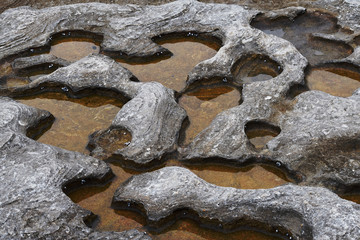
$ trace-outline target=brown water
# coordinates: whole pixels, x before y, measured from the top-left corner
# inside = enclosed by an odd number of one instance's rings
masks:
[[[73,62],[81,59],[92,53],[96,54],[100,52],[100,47],[93,42],[89,40],[90,41],[83,41],[87,39],[75,39],[71,38],[73,39],[69,39],[66,41],[56,42],[51,46],[50,53],[51,54],[57,57]]]
[[[237,89],[227,86],[216,86],[218,87],[205,88],[201,88],[197,90],[184,95],[180,98],[179,103],[186,111],[189,119],[190,123],[185,133],[185,138],[183,144],[187,145],[195,138],[197,134],[207,127],[216,116],[216,115],[225,110],[238,105],[241,97],[239,92]]]
[[[265,33],[272,34],[285,39],[293,43],[300,53],[306,57],[311,65],[315,65],[330,60],[344,58],[351,54],[353,50],[352,47],[344,43],[320,39],[313,36],[314,33],[323,33],[330,34],[339,32],[339,34],[346,34],[338,31],[340,30],[337,24],[337,19],[330,14],[319,11],[314,11],[308,10],[307,12],[298,16],[293,20],[286,18],[278,18],[274,20],[267,19],[262,15],[257,16],[250,24],[254,27],[264,31]]]
[[[360,73],[343,68],[321,68],[317,69],[312,69],[306,77],[307,84],[310,90],[319,90],[330,94],[336,96],[343,97],[347,97],[351,96],[356,89],[360,88]]]
[[[78,99],[71,99],[60,93],[47,93],[36,96],[20,99],[18,100],[25,104],[42,109],[46,110],[53,114],[55,118],[55,121],[50,129],[41,136],[38,141],[43,143],[52,145],[72,151],[76,151],[88,154],[86,147],[88,140],[88,136],[94,132],[109,127],[112,121],[122,106],[123,102],[111,98],[100,96],[91,96]]]
[[[358,204],[360,204],[360,194],[351,194],[347,195],[342,195],[341,197],[347,200],[352,201]]]
[[[192,70],[195,65],[202,61],[213,57],[216,53],[215,46],[210,45],[211,47],[201,43],[190,41],[179,42],[174,40],[170,41],[161,45],[171,51],[174,55],[170,58],[159,62],[155,62],[147,64],[129,64],[122,62],[120,63],[128,69],[141,81],[147,82],[156,81],[173,90],[180,91],[184,89],[186,85],[187,74]]]

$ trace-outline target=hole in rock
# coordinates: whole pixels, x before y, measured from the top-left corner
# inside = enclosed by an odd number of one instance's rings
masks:
[[[102,36],[90,32],[76,31],[63,31],[65,32],[56,33],[50,37],[50,42],[51,46],[50,53],[55,56],[72,62],[79,60],[93,53],[98,54],[100,51],[100,44],[104,38]]]
[[[264,55],[254,54],[249,54],[251,55],[246,55],[240,58],[233,66],[231,70],[233,76],[235,81],[239,83],[249,83],[259,81],[264,81],[269,80],[279,75],[282,71],[281,66],[276,62],[268,57]]]
[[[88,96],[78,99],[68,97],[64,94],[60,93],[45,93],[29,97],[24,97],[18,100],[23,103],[28,105],[49,111],[54,115],[55,121],[50,130],[41,135],[38,141],[43,143],[52,145],[69,150],[76,151],[88,154],[88,152],[85,148],[88,142],[88,136],[94,132],[108,127],[124,103],[123,101],[108,97],[97,95]]]
[[[267,18],[262,15],[258,15],[251,23],[252,26],[261,30],[268,34],[272,34],[290,41],[300,52],[300,53],[306,57],[311,65],[316,65],[322,62],[347,57],[353,52],[353,48],[349,45],[339,42],[322,39],[314,36],[313,34],[318,33],[330,34],[334,33],[339,34],[345,34],[344,31],[340,31],[339,27],[337,24],[337,19],[331,14],[319,11],[308,11],[299,15],[292,20],[286,17],[282,17],[272,20]]]
[[[149,232],[153,239],[226,239],[283,239],[281,235],[273,236],[268,232],[255,231],[248,228],[236,229],[232,232],[223,233],[219,230],[212,230],[196,221],[189,219],[179,219],[171,226],[162,231],[158,232],[148,225],[146,218],[129,204],[127,208],[119,210],[111,208],[111,204],[114,193],[118,186],[132,176],[139,173],[131,170],[126,170],[114,163],[110,163],[113,172],[116,176],[111,183],[101,186],[85,186],[71,191],[67,193],[70,198],[82,207],[91,211],[95,214],[99,216],[99,220],[94,226],[96,230],[105,231],[122,231],[136,228],[140,230]],[[171,160],[166,162],[166,166],[178,166],[187,167],[197,175],[212,183],[226,186],[248,188],[268,188],[278,186],[288,182],[286,176],[279,170],[264,165],[256,166],[250,166],[243,168],[233,169],[229,167],[217,166],[184,166],[179,161]]]
[[[197,40],[193,38],[180,38],[178,36],[175,38],[169,38],[163,37],[164,40],[156,41],[174,54],[172,57],[163,61],[156,61],[145,64],[143,63],[134,63],[130,64],[123,61],[125,60],[119,60],[123,66],[130,70],[139,80],[145,82],[156,81],[173,90],[180,91],[186,86],[186,81],[188,73],[193,69],[195,65],[202,61],[213,57],[218,49],[218,46],[210,43],[205,45],[206,41]]]
[[[354,69],[349,65],[335,66],[314,68],[309,71],[306,77],[307,84],[310,90],[319,90],[330,94],[336,96],[343,97],[347,97],[351,96],[356,89],[360,88],[360,73],[358,70]]]
[[[239,90],[234,86],[230,84],[224,84],[214,82],[216,83],[210,84],[206,83],[202,85],[195,88],[191,88],[183,94],[179,100],[179,103],[186,111],[190,122],[185,131],[185,137],[182,137],[182,144],[188,145],[196,136],[199,133],[208,126],[209,126],[211,122],[216,116],[216,115],[225,110],[236,106],[240,104],[241,99],[241,95]]]
[[[251,121],[245,124],[245,133],[247,136],[251,144],[257,149],[261,149],[265,147],[267,143],[268,142],[275,137],[280,134],[281,130],[280,128],[276,126],[263,121]]]

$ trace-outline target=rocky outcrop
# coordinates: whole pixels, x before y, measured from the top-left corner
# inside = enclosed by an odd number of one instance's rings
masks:
[[[149,239],[146,235],[135,230],[121,233],[97,232],[86,226],[84,221],[90,221],[92,216],[91,212],[81,208],[70,200],[62,190],[70,183],[78,182],[83,184],[87,181],[107,181],[112,174],[106,163],[91,157],[36,142],[26,136],[27,129],[35,126],[44,120],[51,117],[50,113],[21,104],[7,98],[0,98],[0,159],[1,163],[0,174],[0,179],[4,187],[0,187],[0,231],[1,239],[34,239],[49,238],[53,239],[68,238],[97,239],[101,238],[116,239]]]
[[[170,217],[180,210],[191,210],[206,223],[220,223],[222,228],[233,228],[238,226],[260,222],[275,229],[284,229],[291,232],[292,237],[288,239],[355,239],[360,235],[359,219],[360,209],[358,205],[340,198],[335,194],[323,188],[297,186],[290,184],[270,189],[246,190],[222,187],[207,183],[187,169],[178,167],[166,167],[156,171],[131,177],[128,181],[124,183],[116,190],[113,200],[113,204],[128,203],[134,206],[140,206],[153,224]]]

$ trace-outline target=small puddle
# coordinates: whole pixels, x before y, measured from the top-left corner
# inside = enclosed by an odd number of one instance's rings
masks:
[[[306,57],[311,65],[315,65],[330,60],[343,58],[349,56],[353,51],[352,47],[344,43],[322,39],[312,36],[316,33],[322,33],[329,34],[333,33],[342,34],[338,26],[336,17],[320,11],[307,11],[307,12],[296,17],[292,20],[288,18],[283,17],[272,20],[266,18],[262,15],[258,15],[251,23],[252,26],[264,31],[265,33],[272,34],[285,39],[293,43],[300,53]]]
[[[360,73],[354,71],[338,67],[340,68],[315,68],[311,70],[306,77],[307,84],[310,90],[317,90],[325,92],[335,96],[343,97],[347,97],[351,96],[356,89],[360,88]]]
[[[278,135],[281,131],[279,127],[273,125],[265,122],[259,121],[249,121],[245,126],[245,132],[251,144],[257,149],[262,149],[266,146],[267,142],[268,142]]]
[[[73,39],[69,38],[71,39],[62,40],[61,42],[56,42],[51,46],[50,53],[51,54],[55,56],[66,60],[72,62],[74,62],[83,58],[93,53],[96,54],[100,52],[100,47],[94,43],[90,41],[86,41],[86,39],[84,39],[80,41],[80,39]]]
[[[165,41],[167,42],[161,45],[172,52],[173,56],[170,58],[162,61],[145,64],[130,64],[120,61],[121,64],[128,69],[141,81],[147,82],[156,81],[162,84],[166,87],[175,90],[179,92],[185,88],[188,73],[193,69],[195,65],[202,61],[213,57],[216,53],[215,46],[207,45],[198,42],[190,41],[186,39],[178,39],[171,41]]]
[[[252,55],[247,55],[238,60],[234,65],[231,71],[235,81],[241,84],[246,83],[269,80],[279,75],[282,71],[281,66],[276,62],[267,56],[263,55],[255,54],[250,54]]]
[[[46,110],[53,114],[55,118],[55,121],[50,129],[41,136],[38,141],[43,143],[52,145],[69,150],[89,154],[88,150],[85,149],[88,142],[88,136],[98,130],[105,129],[109,127],[112,121],[124,103],[121,101],[111,98],[97,95],[85,97],[80,99],[74,99],[66,97],[64,94],[58,93],[47,93],[39,95],[20,99],[18,99],[20,102],[37,108]]]
[[[199,88],[193,91],[183,95],[179,100],[179,104],[186,110],[190,123],[186,130],[185,135],[182,144],[186,145],[190,143],[202,130],[209,126],[212,120],[221,112],[225,110],[239,105],[240,100],[241,96],[239,91],[233,87],[228,86],[224,85],[223,86],[214,86]]]

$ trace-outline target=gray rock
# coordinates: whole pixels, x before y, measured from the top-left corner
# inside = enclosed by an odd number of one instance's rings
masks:
[[[136,80],[132,73],[110,58],[106,56],[92,54],[66,67],[60,68],[48,75],[40,77],[27,85],[12,89],[10,93],[6,93],[6,90],[2,90],[4,91],[3,95],[7,94],[10,96],[17,95],[21,95],[27,92],[35,91],[41,87],[53,87],[51,86],[60,87],[65,86],[64,92],[71,91],[75,93],[88,89],[108,90],[119,93],[119,97],[123,96],[128,99],[134,97],[141,84],[131,80]],[[47,89],[42,89],[43,91]]]
[[[100,47],[106,51],[121,52],[129,56],[143,57],[163,54],[167,50],[152,41],[151,38],[163,34],[175,32],[187,32],[192,31],[204,33],[210,33],[215,36],[225,28],[236,27],[246,24],[257,11],[246,11],[242,7],[217,4],[206,4],[191,0],[182,0],[159,6],[121,5],[93,3],[68,5],[42,9],[35,9],[28,7],[22,7],[5,11],[0,16],[0,21],[3,23],[0,28],[0,35],[3,36],[0,41],[0,59],[29,49],[48,45],[48,40],[51,35],[58,32],[73,30],[82,30],[103,34],[104,39]]]
[[[113,153],[107,153],[99,146],[92,151],[92,154],[97,157],[103,158],[111,154],[119,155],[126,160],[129,160],[138,165],[145,165],[151,161],[159,158],[165,153],[174,151],[179,133],[182,123],[186,116],[186,111],[176,103],[174,97],[174,91],[166,88],[160,84],[155,82],[150,82],[142,85],[139,89],[136,97],[123,106],[111,124],[110,129],[117,128],[125,128],[131,132],[132,138],[130,145]],[[97,140],[94,139],[95,145]]]
[[[15,59],[12,63],[12,67],[14,71],[19,71],[36,66],[44,64],[54,64],[62,67],[67,66],[71,63],[65,60],[49,54],[43,54],[41,55],[37,55],[29,57],[19,58]]]
[[[101,238],[112,239],[149,239],[149,237],[135,230],[120,233],[110,232],[97,232],[86,226],[83,220],[91,217],[90,211],[81,208],[70,200],[62,190],[69,182],[94,180],[101,181],[107,180],[111,175],[111,170],[106,163],[91,157],[39,143],[25,136],[27,130],[47,118],[51,116],[48,112],[30,107],[16,102],[7,98],[0,98],[0,160],[1,164],[0,173],[0,179],[4,187],[0,189],[0,239],[40,239],[44,238],[55,239],[65,238],[72,239],[97,239]]]
[[[134,203],[142,207],[151,222],[155,223],[170,217],[176,210],[189,209],[195,212],[205,222],[219,222],[225,229],[228,225],[232,227],[259,222],[271,227],[290,231],[294,239],[357,239],[360,234],[360,222],[359,217],[360,209],[357,204],[342,199],[330,191],[323,188],[309,187],[302,187],[290,184],[281,186],[271,189],[245,190],[232,188],[220,187],[206,182],[185,168],[175,167],[166,167],[156,171],[134,176],[124,183],[116,190],[113,200],[114,205],[122,203]]]

